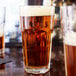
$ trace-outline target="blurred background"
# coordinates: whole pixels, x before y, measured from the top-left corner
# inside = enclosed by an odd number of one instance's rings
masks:
[[[19,6],[24,5],[28,5],[26,4],[31,5],[54,5],[55,7],[55,19],[54,30],[53,37],[57,39],[62,39],[61,31],[60,16],[60,6],[62,6],[63,1],[62,0],[0,0],[0,6],[5,8],[5,13],[4,18],[5,16],[5,22],[4,20],[5,24],[5,27],[4,25],[5,29],[5,43],[21,43],[22,42],[21,35],[20,27],[19,20]],[[27,2],[29,1],[30,3]]]
[[[22,41],[21,36],[21,34],[19,26],[19,6],[24,4],[24,0],[0,0],[0,6],[5,8],[5,27],[4,25],[5,29],[5,42],[7,43],[11,41],[15,42],[14,41],[22,42],[21,39]]]
[[[20,27],[19,20],[19,6],[24,5],[54,5],[55,7],[54,25],[54,29],[53,33],[52,37],[53,35],[53,40],[52,45],[53,43],[52,50],[52,56],[51,61],[52,61],[51,65],[51,69],[50,74],[53,76],[65,76],[64,73],[65,75],[64,70],[64,61],[63,46],[63,41],[61,27],[61,13],[60,15],[61,11],[59,10],[61,10],[60,6],[62,6],[63,1],[61,0],[4,0],[0,0],[0,6],[5,8],[5,10],[3,11],[5,11],[4,15],[5,21],[4,19],[5,27],[4,25],[5,29],[5,42],[6,50],[5,48],[6,54],[6,55],[10,57],[13,61],[9,66],[9,64],[5,65],[8,67],[7,70],[8,74],[7,72],[7,76],[11,76],[10,73],[12,73],[13,72],[14,76],[21,76],[22,73],[22,76],[24,76],[23,73],[24,69],[22,68],[23,64],[23,60],[21,59],[23,59],[22,48],[21,49],[22,45],[22,40]],[[12,72],[10,72],[10,69],[8,69],[12,66],[13,69],[11,70]],[[28,3],[27,1],[28,1],[30,2]],[[31,76],[33,75],[28,75]]]

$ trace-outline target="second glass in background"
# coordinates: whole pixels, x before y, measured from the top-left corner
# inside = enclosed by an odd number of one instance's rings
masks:
[[[0,7],[0,54],[3,53],[4,53],[4,46],[5,48],[4,39],[4,31],[5,19],[5,8],[4,7]]]
[[[64,4],[62,8],[62,24],[63,30],[62,28],[63,32],[64,46],[64,52],[65,60],[65,64],[66,76],[76,76],[76,4],[75,4],[71,2],[72,3],[67,4],[67,3]]]

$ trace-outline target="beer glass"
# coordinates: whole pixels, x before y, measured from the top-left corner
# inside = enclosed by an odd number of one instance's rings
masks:
[[[64,46],[64,50],[65,64],[66,76],[76,76],[76,4],[72,3],[74,4],[70,4],[68,5],[65,3],[62,8],[62,12],[63,16],[62,14],[62,20],[63,32]]]
[[[54,7],[52,6],[21,6],[20,9],[20,24],[22,32],[22,36],[23,48],[23,53],[24,67],[25,71],[29,73],[40,74],[38,73],[43,73],[47,72],[50,68],[50,64],[51,52],[52,40],[51,36],[53,29],[53,27],[52,27],[54,24]]]
[[[4,13],[5,8],[4,7],[0,7],[0,54],[4,52],[4,25],[5,21],[4,17],[5,11]]]

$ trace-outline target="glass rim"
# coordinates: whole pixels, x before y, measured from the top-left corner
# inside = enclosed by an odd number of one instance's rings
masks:
[[[20,6],[19,10],[20,16],[28,16],[26,17],[31,16],[49,16],[54,15],[55,11],[55,6],[41,6],[37,5],[39,6]]]

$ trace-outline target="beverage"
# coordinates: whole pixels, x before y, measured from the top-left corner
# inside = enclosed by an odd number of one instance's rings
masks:
[[[62,27],[63,32],[64,46],[64,53],[65,57],[64,55],[65,59],[65,64],[66,76],[76,76],[76,6],[74,1],[74,3],[70,2],[73,0],[68,0],[70,1],[65,1],[63,4],[62,12],[63,18],[62,16],[62,21],[63,29]]]
[[[25,55],[25,51],[24,40],[24,31],[23,30],[21,31],[22,35],[22,41],[23,53],[23,59],[25,65],[26,63]]]
[[[25,38],[25,42],[27,42],[25,46],[26,53],[25,54],[26,62],[26,66],[28,66],[32,68],[35,67],[33,68],[47,67],[49,63],[49,59],[50,55],[49,57],[50,51],[50,41],[51,43],[50,39],[51,40],[50,36],[51,32],[49,29],[48,33],[46,30],[42,30],[40,29],[37,31],[32,31],[32,29],[29,29],[24,31],[25,35],[24,33]]]
[[[0,67],[0,71],[5,69],[5,64],[1,64]],[[5,55],[6,54],[2,53],[0,54],[0,58],[2,58],[3,59]]]
[[[4,7],[0,7],[0,54],[4,53],[4,31],[5,19],[5,8]]]
[[[22,46],[24,46],[24,31],[21,31],[22,35]],[[24,48],[23,47],[23,49],[24,49]]]
[[[26,62],[26,66],[28,66],[32,68],[32,67],[36,68],[45,67],[43,66],[48,66],[49,60],[50,48],[51,36],[50,36],[52,31],[50,30],[49,25],[47,25],[47,29],[45,26],[41,26],[36,22],[35,23],[35,27],[30,27],[29,29],[25,29],[24,32],[24,39],[26,40],[24,40],[26,44],[25,45],[25,49],[27,53],[25,53],[26,59],[27,57]],[[43,18],[47,19],[46,18],[46,16],[41,16],[43,17],[30,17],[31,20],[31,18],[35,18],[36,21],[37,19],[39,18],[43,20],[42,18]],[[50,18],[50,16],[47,17],[48,18]]]
[[[50,23],[51,17],[49,16],[37,16],[39,17],[36,16],[34,17],[26,17],[21,19],[27,19],[28,20],[29,18],[29,23],[31,23],[31,27],[30,25],[29,29],[24,29],[22,36],[23,44],[23,48],[26,50],[23,50],[23,52],[24,58],[23,56],[24,60],[24,64],[25,64],[27,68],[35,68],[48,67],[50,60],[49,61],[50,56],[51,38],[52,29],[50,29],[50,24],[47,23]],[[30,22],[33,18],[34,21],[38,21],[36,20],[41,19],[40,21],[41,21],[40,25],[38,22],[34,22],[35,25],[33,27],[32,24],[34,23]],[[45,23],[42,22],[46,21],[46,26]],[[42,23],[43,26],[41,26]]]
[[[66,72],[66,76],[76,76],[76,34],[73,33],[69,34],[71,33],[67,34],[66,33],[65,40],[65,46],[64,44],[65,50],[64,49],[65,52],[65,64]]]
[[[20,23],[23,29],[22,35],[23,47],[24,48],[23,52],[24,64],[26,72],[33,73],[37,73],[35,74],[39,73],[43,73],[47,72],[50,68],[50,64],[51,50],[51,44],[52,46],[51,41],[52,41],[51,38],[51,34],[53,30],[53,26],[54,22],[53,23],[54,19],[54,15],[52,14],[51,16],[51,13],[53,13],[49,7],[48,10],[45,8],[47,7],[41,6],[43,7],[37,6],[33,6],[31,7],[29,6],[27,11],[26,7],[21,10],[22,11],[20,17]],[[45,11],[44,13],[41,12]],[[26,8],[26,13],[25,11]],[[47,11],[48,11],[49,12],[45,12]]]
[[[0,52],[2,52],[4,45],[4,36],[0,36]]]

